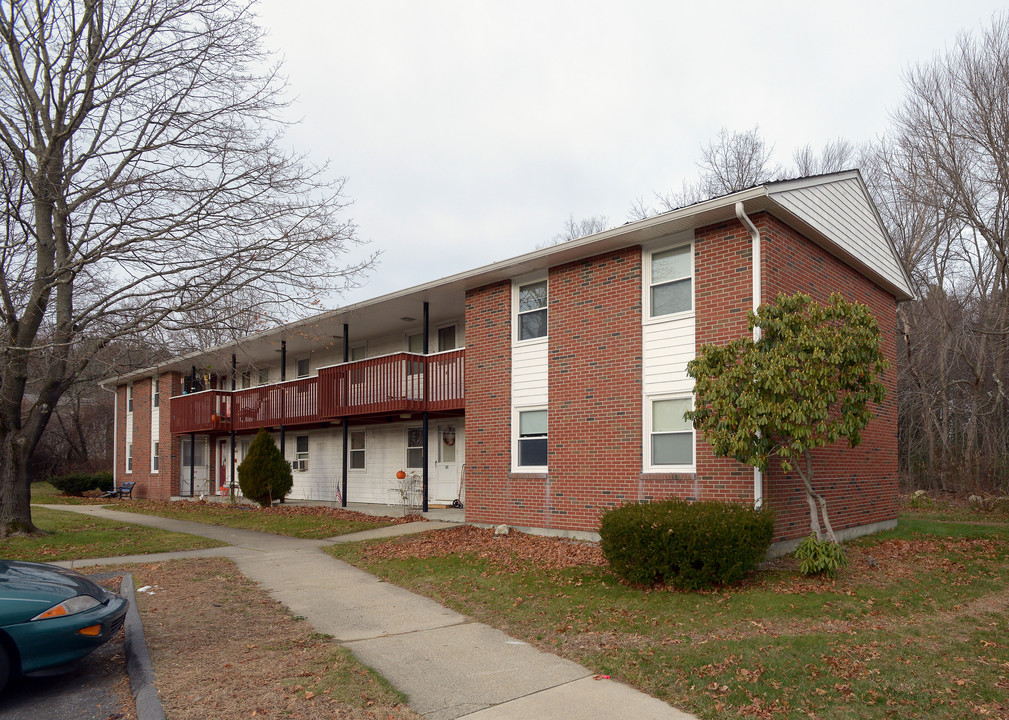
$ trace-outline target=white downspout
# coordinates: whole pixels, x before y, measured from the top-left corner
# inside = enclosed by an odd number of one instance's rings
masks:
[[[762,287],[761,272],[761,239],[759,231],[745,213],[743,202],[735,202],[735,215],[749,232],[752,240],[752,309],[756,312],[760,304]],[[755,466],[753,470],[754,498],[754,509],[761,509],[763,502],[763,487],[762,472]],[[753,328],[753,341],[759,341],[761,336],[761,330],[758,326]]]

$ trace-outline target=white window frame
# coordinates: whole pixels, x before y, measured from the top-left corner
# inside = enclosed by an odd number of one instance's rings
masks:
[[[423,426],[415,426],[411,425],[405,429],[404,435],[405,453],[405,462],[404,467],[408,470],[423,470]],[[411,431],[418,431],[421,441],[421,445],[410,445],[410,437]],[[410,460],[411,450],[416,451],[415,454],[419,453],[419,462],[415,465],[411,465]]]
[[[159,473],[160,457],[159,459],[160,442],[156,440],[152,442],[151,461],[151,473],[155,474]]]
[[[152,409],[160,407],[160,397],[159,378],[157,375],[152,377]]]
[[[358,362],[367,359],[367,343],[359,343],[350,346],[348,349],[348,362]],[[355,357],[356,352],[360,352],[360,357],[356,358]]]
[[[539,275],[512,281],[512,310],[511,315],[513,330],[513,343],[522,345],[548,342],[550,327],[550,314],[549,310],[550,294],[549,277]],[[546,322],[547,330],[545,334],[537,337],[521,339],[521,331],[520,316],[534,312],[544,311],[546,315]],[[541,308],[525,311],[520,311],[520,296],[522,288],[542,283],[546,284],[547,295],[545,305]]]
[[[302,472],[308,470],[309,451],[309,434],[295,435],[295,459],[297,471]],[[299,442],[304,438],[305,450],[302,451],[298,449]]]
[[[258,369],[258,386],[270,384],[270,367],[264,367]]]
[[[512,417],[512,457],[511,464],[513,473],[548,473],[548,465],[535,466],[519,464],[520,428],[520,420],[521,414],[526,412],[543,411],[547,413],[548,431],[546,436],[547,442],[547,455],[549,459],[549,409],[547,405],[534,405],[513,408]]]
[[[674,242],[667,242],[644,250],[642,260],[642,317],[645,324],[666,322],[693,316],[696,309],[696,272],[694,240],[690,238],[681,238]],[[662,285],[690,278],[691,294],[690,308],[686,310],[654,316],[652,314],[652,258],[656,254],[679,249],[687,246],[690,263],[690,274],[677,279],[665,281],[654,285]]]
[[[195,443],[190,443],[188,438],[183,437],[181,441],[180,454],[181,468],[188,468],[192,465],[194,460],[198,460],[195,466],[198,468],[205,466],[207,461],[205,443],[204,441],[198,439]],[[190,463],[186,464],[185,451],[187,444],[190,448]],[[196,446],[200,449],[199,458],[194,457],[197,454],[195,451]],[[240,442],[236,448],[240,448],[243,444]]]
[[[128,415],[132,414],[134,410],[134,385],[132,382],[127,384],[126,389],[126,411]]]
[[[126,468],[125,472],[128,474],[132,474],[133,470],[133,443],[129,441],[126,445]]]
[[[367,452],[368,438],[367,431],[362,428],[355,429],[351,428],[348,433],[348,442],[350,446],[348,448],[348,471],[363,472],[367,470]],[[353,446],[353,438],[355,434],[360,434],[364,440],[364,447],[356,449]],[[352,460],[355,453],[359,453],[363,459],[363,463],[361,467],[354,467]]]
[[[673,400],[686,400],[690,408],[694,409],[694,399],[692,394],[678,393],[646,396],[643,403],[644,452],[644,471],[652,473],[692,473],[696,471],[697,451],[697,437],[696,430],[691,426],[689,432],[691,436],[692,460],[691,464],[665,465],[657,465],[653,463],[653,404],[659,402]],[[684,434],[688,431],[676,431]]]
[[[296,379],[303,379],[311,376],[311,365],[310,356],[306,356],[295,359],[295,373]],[[301,375],[300,366],[303,361],[306,365],[306,373]]]

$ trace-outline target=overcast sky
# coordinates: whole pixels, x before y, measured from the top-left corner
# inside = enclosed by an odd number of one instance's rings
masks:
[[[568,216],[606,215],[610,225],[622,224],[634,199],[681,187],[682,181],[696,177],[699,148],[723,127],[740,132],[759,125],[761,135],[775,147],[775,160],[787,165],[795,148],[809,142],[816,148],[839,136],[860,144],[880,136],[903,95],[903,72],[948,47],[960,31],[978,31],[1004,3],[977,0],[896,2],[663,2],[658,0],[576,1],[372,0],[261,0],[259,12],[270,46],[282,56],[299,125],[289,134],[292,145],[319,163],[329,160],[333,176],[344,176],[360,235],[384,255],[365,285],[328,306],[366,299],[529,251],[558,234]]]

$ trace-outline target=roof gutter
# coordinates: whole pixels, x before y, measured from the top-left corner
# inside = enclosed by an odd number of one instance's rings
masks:
[[[743,201],[736,201],[735,206],[735,214],[738,219],[750,233],[751,239],[752,273],[752,309],[756,313],[760,305],[762,289],[761,260],[761,237],[759,231],[746,214]],[[762,473],[759,468],[753,467],[754,499],[754,508],[759,510],[763,504],[763,482]],[[753,338],[754,342],[760,341],[762,328],[754,326],[753,331]]]

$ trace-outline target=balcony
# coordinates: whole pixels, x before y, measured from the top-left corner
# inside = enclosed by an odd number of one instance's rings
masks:
[[[432,355],[400,353],[320,369],[318,376],[237,391],[213,390],[170,398],[171,432],[177,434],[257,430],[262,427],[310,425],[347,417],[388,413],[462,410],[465,406],[464,368],[465,351],[461,349]]]
[[[460,349],[431,355],[400,353],[319,369],[320,410],[325,417],[338,418],[360,415],[408,412],[461,410],[465,408],[465,386],[464,379],[465,349]]]

